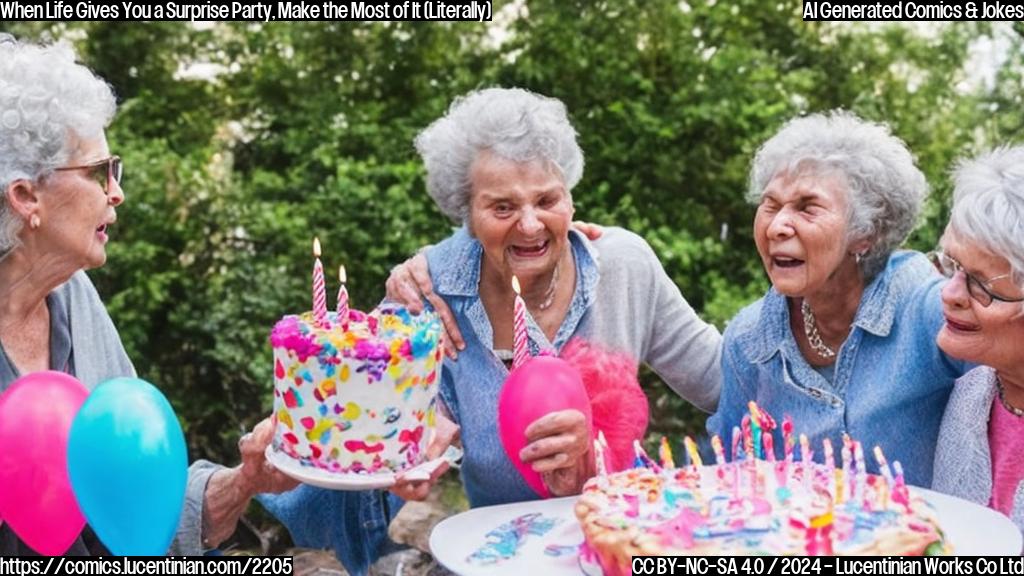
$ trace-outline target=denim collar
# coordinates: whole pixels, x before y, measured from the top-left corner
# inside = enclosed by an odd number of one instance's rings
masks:
[[[479,297],[480,268],[483,255],[482,244],[470,235],[465,227],[460,227],[450,239],[452,243],[447,251],[446,261],[440,270],[433,271],[434,290],[441,296],[466,298],[465,305],[466,314],[477,333],[487,344],[493,344],[493,334]],[[568,233],[576,269],[576,286],[570,307],[553,343],[549,341],[527,311],[528,330],[531,341],[538,343],[538,348],[551,348],[560,349],[575,331],[578,324],[595,299],[596,291],[600,278],[600,259],[595,247],[585,236],[571,228]]]
[[[917,252],[901,251],[891,256],[885,269],[869,283],[865,289],[852,326],[880,337],[888,336],[891,330],[899,297],[918,276],[911,273],[915,267],[929,264]],[[786,298],[772,286],[764,297],[757,323],[747,332],[739,337],[751,361],[761,363],[766,361],[782,348],[787,339],[792,337],[789,328],[789,311]]]

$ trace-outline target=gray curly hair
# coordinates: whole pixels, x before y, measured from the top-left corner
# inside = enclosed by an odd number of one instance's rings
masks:
[[[584,165],[583,153],[576,140],[577,134],[569,120],[566,108],[561,101],[522,89],[492,88],[469,93],[454,100],[445,116],[435,121],[416,137],[415,146],[423,160],[427,171],[427,190],[443,213],[456,222],[468,220],[471,193],[469,175],[473,163],[481,151],[489,150],[503,159],[519,162],[542,160],[558,171],[568,193],[580,181]]]
[[[1024,291],[1024,146],[999,148],[971,160],[960,162],[954,173],[955,185],[949,225],[956,234],[976,243],[988,252],[1006,259],[1011,266],[1011,279]]]
[[[755,204],[761,201],[763,192],[772,179],[779,175],[804,173],[837,175],[844,180],[849,208],[847,242],[869,239],[872,245],[859,259],[860,270],[865,279],[871,279],[884,268],[891,253],[901,245],[916,225],[928,188],[926,180],[904,142],[892,134],[885,125],[866,121],[847,111],[834,111],[827,114],[815,114],[791,120],[759,149],[754,160],[750,176],[748,200]]]
[[[73,152],[74,138],[87,139],[99,137],[114,115],[117,106],[111,87],[84,66],[76,63],[74,51],[66,44],[44,46],[18,42],[10,35],[0,34],[0,255],[16,247],[23,222],[11,209],[3,192],[13,182],[20,179],[37,180],[52,173],[53,169],[65,163]]]

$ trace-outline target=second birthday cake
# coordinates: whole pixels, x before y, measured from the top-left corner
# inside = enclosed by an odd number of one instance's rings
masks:
[[[811,462],[811,450],[805,437],[801,437],[801,461],[793,460],[791,423],[784,425],[785,458],[776,462],[770,438],[774,423],[752,403],[752,417],[745,418],[742,431],[734,430],[734,460],[726,463],[723,446],[716,436],[713,440],[716,464],[704,467],[691,439],[686,440],[691,465],[676,468],[663,440],[661,464],[654,462],[637,446],[637,467],[613,474],[600,473],[587,482],[574,510],[586,538],[581,554],[600,565],[605,576],[629,575],[632,555],[900,555],[945,554],[951,552],[931,506],[905,484],[899,464],[895,461],[891,470],[880,449],[873,450],[883,475],[866,474],[863,447],[845,436],[838,465],[829,443],[823,446],[824,465]]]

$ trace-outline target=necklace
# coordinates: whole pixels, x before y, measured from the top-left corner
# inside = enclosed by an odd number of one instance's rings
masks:
[[[547,309],[552,305],[555,294],[556,285],[559,278],[560,262],[556,264],[550,283],[545,292],[545,300],[538,305],[538,309],[542,311]]]
[[[816,320],[812,312],[806,299],[803,299],[801,306],[805,334],[811,349],[821,357],[827,359],[835,357],[836,353],[824,343],[818,330],[816,324]]]
[[[996,374],[996,382],[999,399],[1004,408],[1017,417],[1024,417],[1024,410],[1023,410],[1012,405],[1005,399],[1005,395],[1004,388],[998,374]]]

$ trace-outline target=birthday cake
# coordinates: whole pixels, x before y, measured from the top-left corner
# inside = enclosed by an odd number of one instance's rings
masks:
[[[335,313],[328,313],[318,321],[313,313],[285,316],[275,326],[270,336],[274,359],[274,448],[302,464],[338,474],[371,474],[403,471],[421,463],[434,428],[436,398],[441,368],[440,324],[436,316],[427,312],[414,317],[401,307],[379,308],[369,315],[350,309],[343,324]]]
[[[599,474],[587,482],[574,509],[584,533],[583,557],[599,564],[605,576],[629,575],[631,555],[930,555],[951,553],[932,507],[904,483],[898,462],[893,462],[894,475],[879,448],[875,450],[883,475],[865,474],[862,447],[844,437],[841,467],[834,463],[831,446],[825,446],[826,464],[793,460],[789,447],[784,460],[774,461],[774,452],[752,449],[749,433],[744,435],[745,451],[734,450],[734,461],[725,463],[720,441],[714,440],[717,465],[704,466],[693,447],[690,465],[677,469],[664,455],[660,466],[638,448],[638,466],[615,474]],[[800,439],[804,454],[810,456],[806,438]]]

